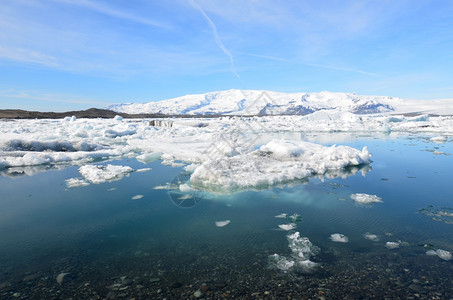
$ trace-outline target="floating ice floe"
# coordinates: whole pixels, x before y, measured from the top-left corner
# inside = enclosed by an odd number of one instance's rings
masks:
[[[215,191],[228,192],[244,189],[260,189],[275,185],[283,185],[315,176],[324,177],[346,177],[360,171],[366,172],[366,165],[371,162],[370,155],[367,149],[359,150],[343,146],[326,147],[321,145],[300,141],[301,137],[293,133],[343,133],[355,136],[359,133],[386,136],[390,133],[395,135],[408,133],[447,137],[453,135],[453,118],[446,116],[441,117],[425,116],[410,118],[402,116],[370,115],[355,115],[348,112],[335,111],[331,112],[321,111],[305,116],[270,116],[243,118],[233,117],[183,120],[159,119],[172,125],[159,127],[149,125],[149,120],[91,119],[40,120],[0,121],[0,173],[5,176],[33,175],[39,170],[31,166],[44,166],[40,172],[55,166],[83,165],[96,161],[127,157],[136,157],[138,161],[147,162],[161,159],[164,164],[175,166],[186,165],[188,172],[193,172],[190,183]],[[276,133],[280,135],[290,131],[292,140],[272,140]]]
[[[97,184],[110,181],[116,181],[121,179],[125,176],[134,171],[134,169],[128,166],[114,165],[108,164],[106,165],[86,165],[79,168],[79,172],[84,178],[92,183]]]
[[[86,186],[90,185],[90,183],[83,179],[79,178],[70,178],[65,181],[68,188],[74,188],[79,187]]]
[[[139,194],[134,196],[130,199],[135,200],[141,199],[145,196],[143,195],[141,195]]]
[[[351,194],[350,198],[354,200],[356,203],[363,204],[381,203],[383,202],[381,198],[375,195],[371,195],[362,193],[358,193],[354,194]]]
[[[440,249],[436,249],[438,250],[430,250],[426,251],[426,255],[433,256],[437,256],[442,259],[448,261],[452,259],[453,259],[453,258],[452,254],[448,251]]]
[[[223,227],[231,223],[231,221],[230,220],[227,220],[223,221],[216,221],[215,224],[217,227]]]
[[[244,154],[216,159],[209,159],[196,168],[191,176],[190,180],[193,185],[200,186],[207,189],[222,190],[236,190],[259,187],[266,187],[318,175],[324,175],[330,171],[337,171],[352,166],[367,164],[371,163],[371,155],[366,148],[360,151],[350,147],[342,146],[325,147],[321,145],[301,141],[273,140],[257,150]]]
[[[331,234],[330,238],[333,242],[337,242],[346,243],[349,241],[348,237],[343,234],[335,233],[336,234]]]
[[[400,243],[398,242],[386,242],[385,247],[389,249],[395,249],[400,247]]]
[[[275,218],[286,218],[287,216],[287,214],[285,213],[281,213],[283,214],[276,215]]]
[[[368,232],[364,234],[364,238],[368,240],[375,241],[379,241],[380,239],[378,235],[369,233]]]
[[[91,183],[97,184],[114,181],[120,180],[135,170],[128,166],[113,165],[109,164],[107,165],[86,165],[79,168],[79,172],[84,178],[71,178],[66,180],[66,183],[69,188],[71,188],[89,185]]]
[[[147,172],[153,170],[150,168],[140,168],[142,169],[137,169],[136,172]]]
[[[447,140],[448,139],[444,136],[438,136],[430,138],[430,142],[431,141],[438,144],[442,144],[446,142]]]
[[[288,224],[284,224],[278,225],[279,228],[283,230],[290,231],[288,230],[292,230],[296,228],[296,224],[292,223]]]

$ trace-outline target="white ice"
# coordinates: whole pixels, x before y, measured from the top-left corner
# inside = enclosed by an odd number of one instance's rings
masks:
[[[330,238],[333,242],[348,243],[349,240],[348,237],[343,234],[337,233],[333,233],[335,234],[331,234]]]
[[[453,259],[451,252],[445,250],[439,249],[435,250],[428,250],[426,253],[427,255],[432,256],[437,256],[442,259],[448,261],[452,259]]]
[[[307,273],[313,271],[319,264],[309,260],[313,257],[318,254],[320,250],[317,246],[313,245],[307,237],[301,237],[299,232],[295,232],[287,235],[288,245],[291,251],[291,256],[287,257],[277,254],[270,255],[269,258],[270,267],[273,268],[279,269],[283,271],[289,271],[293,269],[297,268],[297,271],[305,272]]]
[[[364,234],[364,238],[372,241],[379,241],[380,239],[378,235],[369,233],[368,232]]]
[[[139,194],[134,196],[130,199],[134,200],[138,200],[143,198],[145,196],[143,195]]]
[[[219,191],[230,191],[253,188],[261,188],[273,185],[287,184],[292,181],[313,176],[326,177],[346,177],[359,171],[366,172],[366,168],[352,167],[372,162],[367,148],[360,150],[340,145],[328,147],[308,142],[311,136],[325,134],[331,136],[333,132],[339,137],[343,134],[354,137],[360,134],[387,137],[397,137],[401,134],[421,135],[435,137],[453,137],[453,118],[448,116],[428,116],[418,117],[390,116],[385,114],[365,115],[356,115],[346,111],[331,111],[321,110],[306,116],[229,117],[206,119],[162,119],[172,121],[172,127],[149,126],[149,120],[105,119],[29,120],[0,120],[0,171],[2,175],[15,174],[31,175],[47,170],[49,165],[60,168],[72,165],[83,166],[94,162],[130,157],[146,163],[157,159],[172,166],[186,165],[186,171],[193,173],[189,183],[193,187],[202,187]],[[204,126],[193,126],[202,122]]]
[[[223,221],[216,221],[215,224],[217,227],[222,227],[226,226],[231,223],[231,220],[225,220]]]
[[[358,193],[354,194],[351,194],[351,199],[355,200],[355,202],[360,204],[364,204],[381,203],[382,201],[383,200],[379,197],[375,195],[371,195],[362,193]]]
[[[386,242],[385,247],[387,247],[389,249],[394,249],[399,248],[400,244],[401,243],[395,242]]]
[[[292,223],[288,223],[290,224],[284,224],[278,225],[279,228],[283,230],[287,230],[286,231],[292,230],[296,228],[296,224]]]

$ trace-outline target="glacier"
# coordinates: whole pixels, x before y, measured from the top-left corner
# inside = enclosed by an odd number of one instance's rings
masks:
[[[393,113],[402,114],[412,113],[425,114],[437,114],[442,115],[453,114],[453,100],[449,99],[439,100],[418,100],[404,99],[396,97],[359,95],[355,93],[343,93],[326,91],[313,93],[285,93],[262,90],[247,90],[231,89],[233,90],[211,92],[203,94],[188,95],[160,101],[153,101],[145,103],[121,103],[108,106],[107,109],[122,113],[136,114],[143,113],[173,115],[305,115],[324,110],[332,110],[357,114]]]

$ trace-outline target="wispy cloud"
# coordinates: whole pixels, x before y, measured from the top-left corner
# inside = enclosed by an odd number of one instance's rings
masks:
[[[214,36],[215,41],[217,45],[228,57],[230,61],[230,65],[231,71],[237,78],[240,78],[239,74],[236,72],[235,67],[233,55],[231,53],[224,45],[222,41],[219,36],[216,25],[215,24],[211,19],[205,12],[200,5],[199,5],[193,0],[188,0],[191,5],[191,6],[198,10],[203,16],[206,20],[211,28]]]
[[[23,63],[27,63],[38,64],[50,67],[58,67],[57,59],[54,57],[40,52],[27,49],[19,48],[7,48],[0,46],[0,58],[14,61]]]
[[[166,23],[156,21],[149,18],[146,18],[124,12],[123,10],[119,10],[112,7],[88,0],[55,0],[55,1],[69,4],[82,7],[113,17],[122,19],[141,24],[146,25],[164,28],[168,28],[171,26]]]
[[[303,65],[320,68],[341,71],[348,72],[352,72],[359,73],[364,75],[373,76],[379,76],[378,74],[364,71],[362,70],[351,68],[337,66],[331,65],[321,64],[306,62],[299,61],[295,59],[287,59],[274,56],[256,54],[241,52],[238,53],[240,54],[253,57],[255,57],[270,60],[280,62],[290,63],[294,64]]]

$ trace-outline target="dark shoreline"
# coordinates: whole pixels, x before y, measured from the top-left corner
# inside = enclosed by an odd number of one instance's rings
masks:
[[[77,118],[113,118],[118,115],[124,118],[131,119],[156,118],[217,118],[225,116],[223,115],[176,115],[154,114],[134,114],[120,113],[113,111],[104,109],[90,108],[91,109],[77,111],[57,112],[49,112],[31,111],[15,109],[10,109],[0,110],[0,119],[62,119],[66,117],[74,116]]]
[[[180,115],[176,114],[172,115],[160,114],[150,114],[146,113],[140,114],[134,114],[120,113],[111,110],[92,108],[86,110],[59,112],[49,112],[31,111],[16,109],[6,109],[0,110],[0,119],[62,119],[66,117],[74,116],[77,118],[113,118],[116,116],[120,116],[126,119],[135,119],[158,118],[210,118],[233,117],[250,117],[263,116],[261,115],[227,115],[217,114],[195,115]],[[401,114],[407,117],[412,117],[425,114],[422,112],[414,112],[412,113],[407,113]],[[440,116],[437,114],[429,114],[429,116]]]

